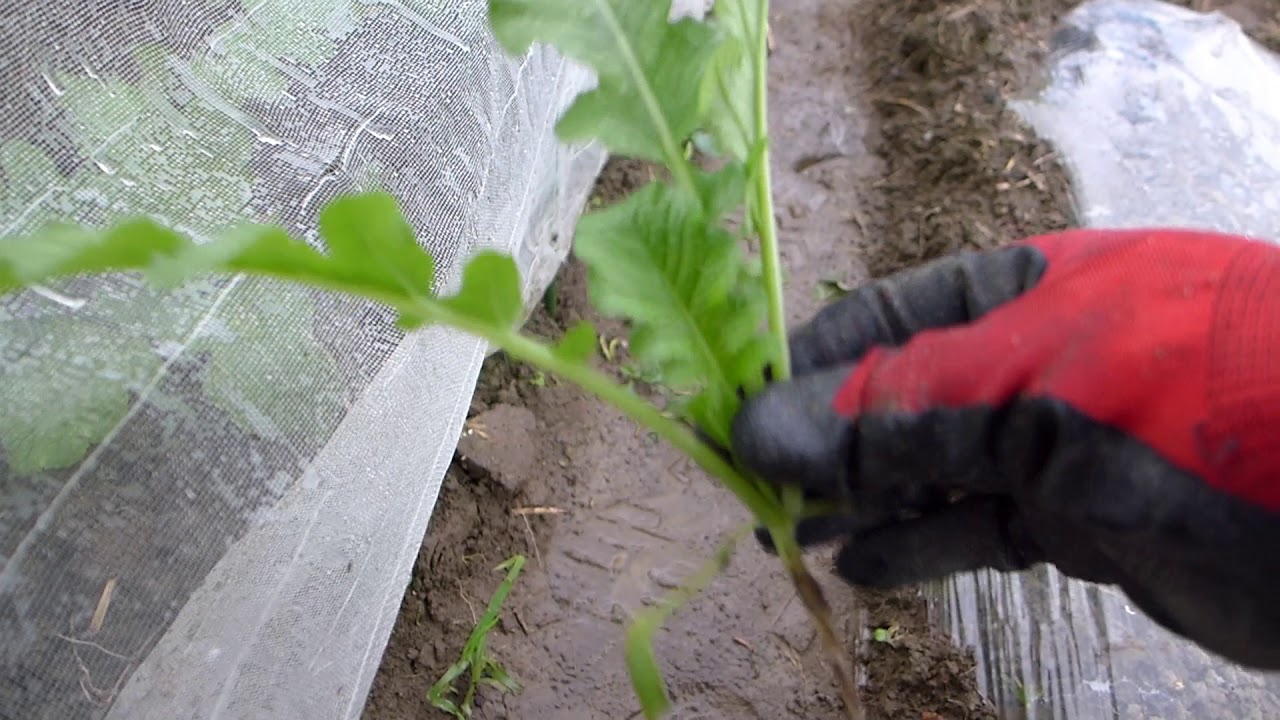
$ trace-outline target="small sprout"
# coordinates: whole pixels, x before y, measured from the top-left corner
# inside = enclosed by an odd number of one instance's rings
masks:
[[[901,638],[900,629],[895,623],[886,627],[879,627],[874,629],[872,635],[873,641],[878,643],[885,644],[896,647],[898,642]]]
[[[1046,699],[1043,694],[1027,687],[1021,680],[1014,679],[1014,689],[1015,695],[1020,705],[1024,707],[1029,707],[1034,704],[1042,701]]]
[[[496,571],[506,571],[506,575],[491,598],[483,616],[478,620],[462,651],[460,659],[448,668],[442,676],[428,691],[428,699],[433,707],[451,714],[458,720],[466,720],[471,717],[476,691],[480,685],[488,685],[504,692],[515,693],[521,690],[520,684],[488,653],[487,642],[488,634],[496,626],[501,609],[523,567],[525,560],[523,555],[515,555],[496,567]],[[453,699],[456,694],[453,684],[466,674],[468,685],[460,701]]]
[[[614,362],[619,348],[623,346],[623,342],[621,338],[609,338],[602,334],[598,337],[598,342],[602,356],[609,362]]]

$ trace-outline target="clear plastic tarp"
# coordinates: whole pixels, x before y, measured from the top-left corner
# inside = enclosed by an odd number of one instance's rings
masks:
[[[0,298],[0,719],[357,718],[386,644],[486,351],[479,341],[438,328],[403,336],[381,307],[273,282],[226,277],[163,293],[122,276],[71,281]],[[314,241],[318,208],[341,193],[375,189],[392,192],[438,262],[443,289],[457,281],[462,262],[480,247],[511,251],[523,274],[526,302],[538,298],[567,252],[573,226],[605,156],[600,147],[563,147],[552,134],[557,115],[594,79],[545,47],[514,60],[501,53],[488,32],[484,0],[53,0],[41,3],[5,2],[0,10],[0,235],[23,234],[53,219],[98,225],[143,212],[200,238],[238,221],[276,222]]]
[[[1016,104],[1015,109],[1058,149],[1069,169],[1083,225],[1112,227],[1179,226],[1238,232],[1280,242],[1280,61],[1246,37],[1236,23],[1217,13],[1196,13],[1153,0],[1093,0],[1071,12],[1056,37],[1044,84],[1034,99]],[[982,689],[999,705],[1001,717],[1052,720],[1147,718],[1170,720],[1280,717],[1280,676],[1246,671],[1170,634],[1130,606],[1120,591],[1069,580],[1049,568],[1013,575],[982,573],[962,576],[947,584],[938,607],[960,640],[977,648]]]

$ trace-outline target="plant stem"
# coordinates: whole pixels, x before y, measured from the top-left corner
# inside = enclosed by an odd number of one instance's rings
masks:
[[[768,317],[769,329],[778,348],[778,359],[773,369],[776,380],[787,380],[790,376],[790,363],[779,249],[777,240],[772,193],[770,155],[767,143],[768,133],[768,20],[769,0],[757,0],[760,21],[754,56],[754,87],[753,94],[755,139],[765,143],[754,178],[754,195],[755,219],[760,240],[765,287],[768,297]]]
[[[502,349],[513,357],[570,380],[622,411],[640,425],[654,431],[723,482],[770,532],[779,556],[787,570],[803,604],[813,620],[825,653],[830,658],[849,720],[863,720],[863,710],[843,648],[835,633],[830,607],[821,589],[805,564],[799,547],[794,538],[794,521],[784,506],[764,493],[758,485],[744,476],[684,426],[662,415],[654,406],[603,374],[585,365],[560,357],[547,345],[513,330],[496,331],[470,319],[432,305],[429,309],[436,320],[484,338]]]
[[[514,358],[571,381],[622,411],[639,425],[656,433],[699,464],[704,470],[720,479],[733,494],[738,497],[759,520],[767,525],[790,521],[782,507],[769,497],[753,482],[746,478],[685,426],[665,416],[654,406],[629,389],[589,366],[557,355],[550,346],[514,330],[496,330],[490,326],[432,303],[424,303],[418,310],[440,324],[448,325],[485,339]]]
[[[797,593],[815,625],[823,651],[830,661],[847,715],[850,720],[864,720],[865,714],[860,695],[855,683],[852,668],[846,655],[847,650],[836,635],[831,609],[820,586],[806,567],[800,548],[796,542],[790,519],[787,520],[788,528],[768,526],[778,555],[787,569]]]

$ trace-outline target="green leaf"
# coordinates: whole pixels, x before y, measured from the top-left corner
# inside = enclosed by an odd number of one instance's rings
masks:
[[[6,218],[6,223],[13,222],[13,218],[19,218],[42,198],[50,189],[59,185],[63,178],[54,162],[43,149],[24,141],[15,139],[0,141],[0,218]]]
[[[251,22],[237,15],[208,35],[214,52],[196,54],[191,66],[196,74],[221,94],[241,102],[256,98],[273,101],[288,89],[290,76],[285,74],[277,60],[287,60],[291,65],[316,69],[338,52],[339,42],[359,27],[349,0],[260,0],[253,5]]]
[[[521,691],[521,685],[500,665],[497,662],[490,660],[485,671],[487,676],[482,682],[503,691],[514,693]]]
[[[197,245],[177,232],[148,219],[127,219],[107,229],[97,231],[54,224],[26,237],[0,239],[0,293],[63,276],[141,269],[158,286],[175,286],[206,273],[246,272],[354,294],[391,304],[402,312],[402,324],[415,326],[427,319],[413,314],[433,292],[434,264],[432,257],[418,245],[394,198],[384,192],[339,197],[323,209],[319,223],[328,252],[321,252],[292,237],[278,226],[243,225],[230,228],[208,243]]]
[[[29,317],[13,317],[0,310],[0,419],[0,443],[5,447],[10,471],[18,476],[73,467],[126,416],[132,393],[141,392],[165,361],[154,347],[184,337],[197,322],[204,308],[198,298],[209,296],[209,286],[203,285],[176,294],[160,293],[145,287],[90,294],[79,309],[43,310]]]
[[[510,328],[520,321],[523,311],[518,269],[512,257],[491,251],[482,251],[470,260],[464,269],[462,287],[456,295],[440,301],[442,306],[488,326]]]
[[[712,19],[726,37],[713,57],[709,70],[703,77],[703,100],[706,105],[707,128],[716,140],[716,148],[741,162],[745,162],[756,139],[753,124],[753,106],[752,83],[754,76],[755,53],[759,52],[760,44],[756,35],[765,26],[760,17],[761,3],[754,0],[717,0],[711,12]]]
[[[717,50],[721,38],[712,26],[689,18],[671,23],[671,0],[489,0],[489,22],[498,40],[509,53],[523,56],[534,42],[550,42],[562,53],[591,67],[598,75],[598,87],[578,98],[560,120],[556,130],[563,141],[574,142],[599,139],[614,153],[666,163],[678,176],[686,165],[679,145],[699,127],[703,105],[700,81]]]
[[[397,289],[411,296],[424,296],[430,293],[434,275],[434,261],[417,243],[413,229],[405,220],[394,197],[382,191],[339,198],[325,207],[320,216],[320,228],[329,250],[328,256],[331,266],[363,268],[368,276],[394,282]]]
[[[161,258],[150,268],[153,279],[160,283],[175,283],[204,272],[248,272],[381,299],[403,308],[408,300],[429,296],[434,277],[434,260],[417,243],[394,198],[383,192],[343,196],[326,206],[320,217],[320,230],[328,251],[321,252],[295,239],[278,226],[245,225],[232,228],[214,242],[188,248],[171,258]]]
[[[115,67],[129,77],[113,77],[113,70],[100,67],[101,75],[50,69],[50,81],[62,89],[51,100],[69,131],[66,138],[87,161],[64,169],[32,195],[15,222],[14,232],[25,233],[66,218],[91,218],[104,225],[118,221],[125,214],[145,216],[204,236],[243,211],[246,197],[252,195],[254,180],[249,161],[260,149],[266,130],[219,102],[192,102],[184,93],[174,94],[171,89],[199,83],[188,64],[176,60],[168,48],[146,42],[121,49],[127,55]],[[58,147],[55,154],[68,152],[70,148]],[[0,207],[0,217],[13,206]]]
[[[625,644],[625,657],[633,687],[646,720],[657,720],[665,715],[670,709],[670,702],[664,681],[656,659],[652,643],[652,637],[655,631],[661,627],[664,617],[655,613],[638,618],[627,628]]]
[[[314,311],[310,291],[300,286],[261,283],[249,288],[242,286],[219,309],[215,318],[219,331],[202,335],[192,343],[191,350],[211,353],[204,375],[203,393],[244,429],[267,438],[297,440],[313,434],[325,434],[334,428],[342,415],[342,386],[336,362],[313,337]]]
[[[560,358],[573,363],[586,363],[595,351],[597,346],[597,333],[593,324],[582,320],[569,329],[559,343],[553,348],[553,352]]]
[[[0,293],[45,281],[54,277],[93,272],[106,272],[146,267],[157,259],[177,252],[187,241],[177,233],[150,220],[135,219],[123,222],[105,231],[96,232],[63,224],[51,225],[36,235],[17,238],[0,238]]]
[[[736,390],[740,386],[755,390],[762,382],[762,369],[769,358],[770,342],[762,333],[767,301],[761,284],[749,275],[738,240],[703,213],[703,206],[726,212],[740,195],[742,166],[732,165],[713,175],[696,175],[702,202],[662,183],[651,183],[623,202],[579,220],[574,252],[587,265],[591,298],[599,311],[628,319],[632,322],[631,351],[638,359],[659,369],[665,384],[677,389],[692,389],[698,392],[687,408],[694,421],[716,440],[728,446],[728,428],[739,403]]]
[[[173,230],[147,219],[127,219],[101,232],[53,224],[28,237],[0,239],[0,293],[62,276],[129,270],[145,270],[157,285],[176,285],[198,275],[213,272],[250,272],[381,299],[403,307],[411,300],[430,295],[435,269],[432,257],[418,245],[393,196],[376,192],[341,197],[324,208],[319,221],[328,252],[324,254],[293,238],[279,227],[245,225],[232,228],[210,243],[197,245]]]
[[[100,441],[127,413],[129,397],[125,387],[117,381],[99,382],[91,380],[69,392],[56,378],[40,372],[12,373],[5,372],[0,389],[0,442],[7,453],[9,472],[16,476],[70,467],[82,460],[92,445]]]
[[[751,523],[740,527],[727,535],[714,554],[683,583],[661,599],[656,607],[646,608],[636,614],[627,630],[625,644],[625,656],[633,686],[639,700],[646,720],[656,720],[669,712],[670,702],[652,644],[653,636],[673,613],[702,591],[721,573],[727,568],[738,543],[755,525]]]

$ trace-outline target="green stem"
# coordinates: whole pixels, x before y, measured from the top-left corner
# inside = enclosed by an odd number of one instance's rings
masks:
[[[787,570],[798,595],[814,623],[821,647],[832,664],[832,670],[849,720],[865,720],[865,714],[846,649],[836,634],[833,614],[821,588],[804,563],[802,552],[794,536],[794,526],[789,516],[779,526],[767,525],[778,556]]]
[[[791,523],[784,510],[754,483],[746,478],[684,425],[663,415],[655,406],[604,374],[586,365],[559,356],[548,345],[513,330],[497,330],[480,321],[453,312],[434,304],[424,304],[420,311],[432,317],[434,321],[451,326],[485,339],[514,358],[571,381],[622,411],[639,425],[654,432],[695,461],[705,470],[722,481],[763,524]]]
[[[767,143],[768,133],[768,92],[767,88],[768,24],[769,0],[757,0],[760,20],[756,41],[757,45],[754,55],[754,114],[755,136],[758,142],[765,142],[754,178],[754,194],[755,218],[760,241],[765,285],[768,298],[768,317],[769,329],[778,348],[778,360],[773,369],[776,380],[787,380],[790,376],[790,366],[783,286],[772,195],[770,154]]]

